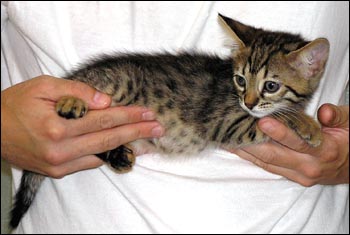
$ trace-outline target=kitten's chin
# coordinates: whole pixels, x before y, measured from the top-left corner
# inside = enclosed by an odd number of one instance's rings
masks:
[[[259,118],[262,118],[269,115],[269,113],[256,111],[246,110],[251,116]]]

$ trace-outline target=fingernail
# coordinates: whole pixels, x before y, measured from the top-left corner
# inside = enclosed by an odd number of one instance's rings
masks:
[[[159,137],[163,136],[164,132],[164,130],[161,126],[157,126],[153,128],[151,132],[152,136],[155,137]]]
[[[146,112],[142,114],[142,120],[148,121],[153,120],[155,120],[155,116],[154,112],[150,111],[146,111]]]
[[[97,91],[94,96],[93,99],[94,103],[97,104],[104,106],[107,105],[110,99],[109,96],[103,93]]]

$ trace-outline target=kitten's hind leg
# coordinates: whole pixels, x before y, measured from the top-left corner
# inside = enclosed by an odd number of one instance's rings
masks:
[[[97,156],[104,161],[114,168],[118,173],[124,173],[130,171],[135,162],[135,156],[132,151],[128,145],[122,145],[114,149],[103,153],[97,154],[95,155]]]

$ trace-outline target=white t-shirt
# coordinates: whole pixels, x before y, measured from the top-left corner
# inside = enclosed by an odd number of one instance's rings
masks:
[[[47,178],[43,183],[32,205],[17,229],[16,233],[349,233],[349,185],[304,187],[280,176],[269,173],[233,154],[220,150],[207,150],[197,156],[190,158],[183,156],[171,159],[154,154],[139,156],[131,173],[120,175],[115,173],[106,166],[79,172],[60,179]],[[13,1],[1,6],[1,84],[3,89],[20,82],[42,74],[61,76],[76,65],[91,56],[105,52],[118,51],[147,52],[167,50],[172,52],[190,49],[195,49],[227,55],[230,49],[223,46],[226,36],[217,19],[218,12],[248,24],[269,29],[300,33],[310,40],[320,37],[327,37],[331,44],[330,56],[324,78],[308,111],[312,115],[321,104],[327,102],[337,104],[342,103],[349,76],[349,2],[131,2],[19,2]],[[21,172],[13,169],[14,189],[18,188]]]

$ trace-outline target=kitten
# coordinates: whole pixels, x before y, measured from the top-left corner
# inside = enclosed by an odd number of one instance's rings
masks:
[[[327,39],[320,38],[310,42],[297,35],[280,32],[273,32],[251,27],[221,15],[219,16],[230,30],[236,43],[231,57],[222,59],[217,56],[202,53],[164,54],[149,55],[145,54],[127,54],[111,56],[104,56],[87,64],[78,70],[71,73],[66,79],[82,81],[103,92],[112,96],[113,105],[135,105],[148,107],[157,113],[157,119],[166,129],[166,135],[158,139],[139,140],[103,153],[95,154],[119,172],[129,171],[136,160],[133,153],[141,153],[146,150],[174,155],[183,153],[190,154],[198,153],[208,146],[232,148],[265,142],[269,139],[260,131],[257,125],[258,119],[269,115],[281,121],[292,129],[303,139],[312,146],[318,146],[321,142],[320,125],[302,111],[315,92],[324,71],[329,52],[329,44]],[[16,227],[33,200],[36,192],[45,177],[25,170],[12,214],[11,226]],[[79,118],[84,116],[88,109],[86,102],[74,97],[61,97],[56,106],[56,110],[59,115],[66,118]]]

